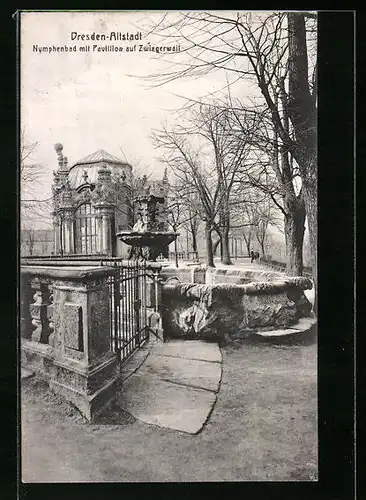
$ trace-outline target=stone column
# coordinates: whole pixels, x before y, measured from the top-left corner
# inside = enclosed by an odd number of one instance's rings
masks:
[[[102,217],[102,233],[103,249],[102,253],[108,254],[109,252],[109,238],[108,223],[109,221],[107,215],[104,213]]]
[[[103,238],[102,221],[102,217],[99,215],[96,216],[97,228],[97,249],[98,253],[103,253]]]
[[[98,237],[100,252],[104,254],[111,255],[112,253],[112,233],[111,229],[112,218],[114,211],[114,206],[104,203],[100,203],[95,206],[97,213],[100,218],[100,222],[98,226],[98,230],[99,234]]]
[[[75,253],[74,234],[74,213],[73,209],[66,209],[68,210],[63,210],[62,215],[62,230],[63,236],[62,234],[63,252],[65,254],[71,254]]]
[[[74,232],[74,218],[71,220],[69,220],[69,226],[70,244],[70,253],[74,254],[75,252]]]
[[[54,212],[53,216],[53,220],[54,240],[54,254],[58,254],[60,251],[60,246],[61,248],[60,241],[60,219],[58,214]]]

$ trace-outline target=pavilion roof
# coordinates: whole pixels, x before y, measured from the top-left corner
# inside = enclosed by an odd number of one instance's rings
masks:
[[[110,163],[124,164],[128,163],[115,156],[102,149],[100,149],[76,162],[73,166],[78,165],[85,165],[103,162]]]
[[[68,176],[71,188],[74,189],[85,183],[84,177],[84,173],[86,170],[88,177],[88,183],[96,183],[98,176],[98,171],[105,163],[112,172],[112,177],[117,178],[123,171],[126,176],[126,181],[128,185],[131,185],[131,179],[132,167],[126,162],[102,149],[100,149],[89,155],[74,163],[70,169]]]

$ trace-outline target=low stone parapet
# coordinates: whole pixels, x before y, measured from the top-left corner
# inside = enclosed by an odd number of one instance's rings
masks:
[[[213,268],[203,264],[195,264],[179,268],[171,267],[165,267],[160,274],[165,281],[176,280],[182,283],[219,284],[235,284],[239,285],[254,282],[269,282],[282,280],[285,274],[270,270],[256,270],[242,269],[233,267],[223,268]]]

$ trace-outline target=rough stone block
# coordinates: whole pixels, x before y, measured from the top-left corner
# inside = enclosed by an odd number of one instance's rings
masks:
[[[244,296],[243,301],[244,308],[246,312],[247,327],[250,329],[262,328],[267,326],[276,327],[285,327],[295,322],[297,314],[296,304],[290,300],[288,298],[284,292],[283,294],[257,295]]]

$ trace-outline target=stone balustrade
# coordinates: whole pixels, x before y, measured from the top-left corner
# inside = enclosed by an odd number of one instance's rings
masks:
[[[115,269],[110,267],[48,267],[39,265],[30,265],[21,267],[21,365],[48,381],[51,390],[61,395],[74,404],[87,419],[92,421],[114,398],[118,376],[118,364],[116,354],[112,352],[110,343],[111,317],[108,282],[108,277],[115,273]]]

